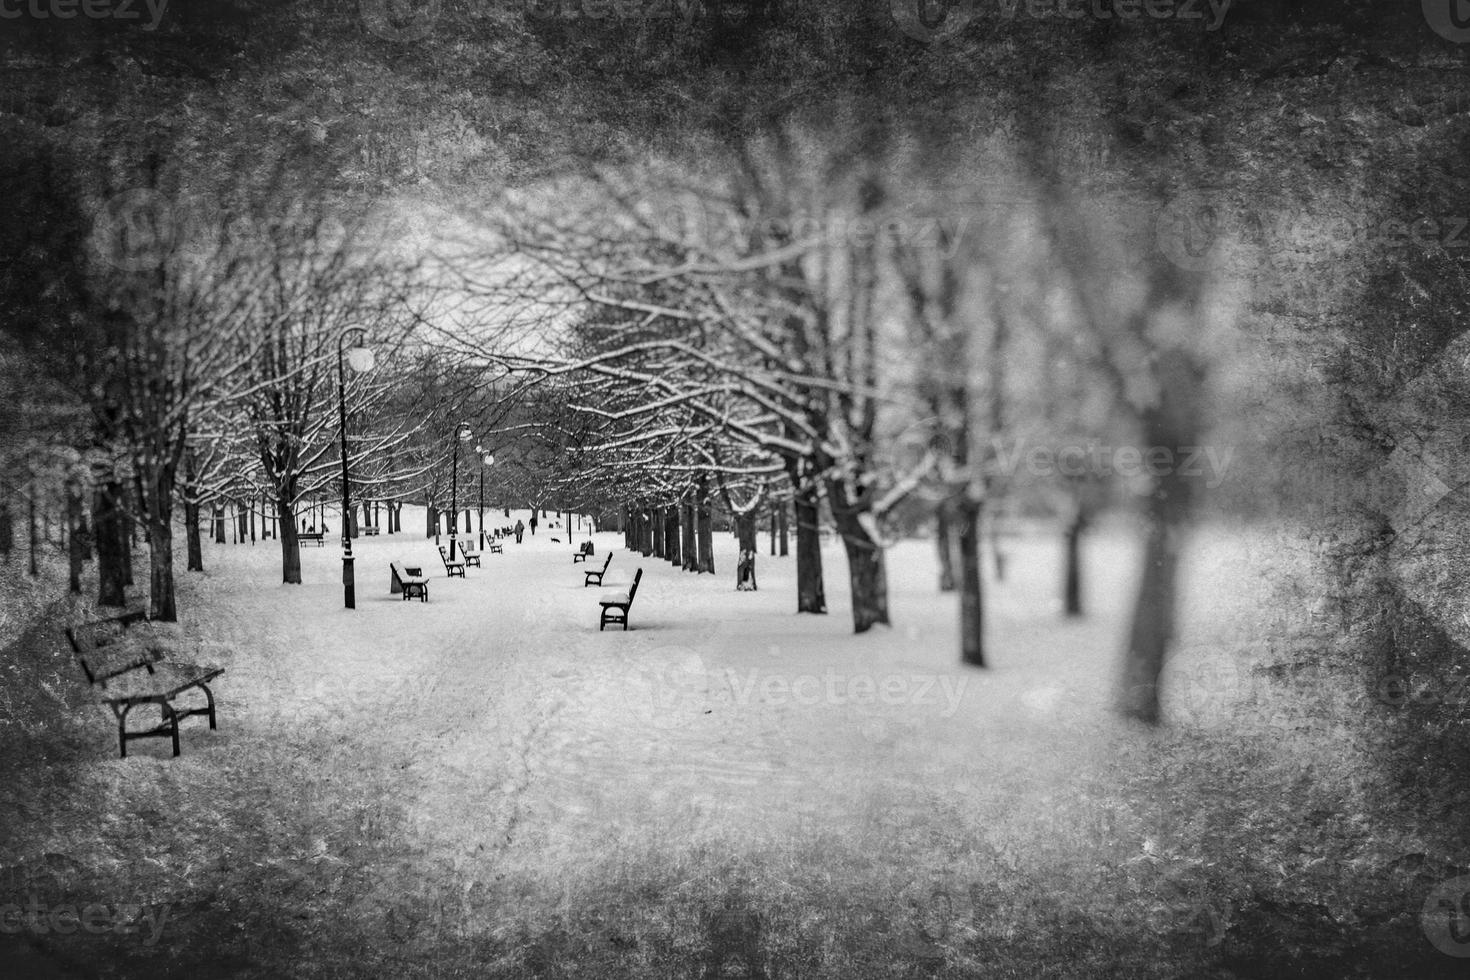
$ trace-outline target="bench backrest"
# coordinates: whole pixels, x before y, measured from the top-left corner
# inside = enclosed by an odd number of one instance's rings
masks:
[[[610,551],[605,558],[604,566],[602,571],[605,575],[605,573],[609,567],[612,556]]]
[[[142,664],[151,658],[142,653],[108,663],[106,648],[122,636],[128,626],[149,620],[145,610],[136,610],[119,616],[66,627],[65,634],[89,683],[93,684]]]
[[[629,606],[631,604],[636,594],[640,580],[641,580],[642,569],[640,566],[636,571],[628,595]]]

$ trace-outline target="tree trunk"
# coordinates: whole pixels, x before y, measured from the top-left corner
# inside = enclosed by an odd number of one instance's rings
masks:
[[[1181,474],[1178,467],[1168,467],[1152,477],[1152,489],[1145,507],[1147,532],[1143,570],[1131,621],[1117,706],[1123,716],[1154,725],[1159,721],[1159,682],[1172,641],[1175,624],[1177,579],[1181,549],[1192,511],[1194,477]],[[1183,351],[1169,349],[1158,358],[1160,397],[1158,405],[1143,413],[1141,430],[1145,445],[1168,448],[1177,460],[1199,442],[1199,373]]]
[[[0,558],[8,559],[13,550],[13,522],[11,506],[8,499],[0,499]]]
[[[639,549],[642,556],[646,558],[651,556],[653,551],[653,523],[651,510],[641,510],[638,515],[640,531],[640,542]]]
[[[735,521],[739,550],[736,591],[756,591],[758,587],[756,579],[756,559],[758,543],[757,519],[755,512],[737,515]]]
[[[1081,580],[1080,542],[1089,520],[1080,506],[1066,526],[1064,539],[1065,559],[1064,586],[1064,615],[1074,617],[1083,615]]]
[[[281,547],[283,584],[302,584],[298,528],[289,493],[283,490],[276,499],[277,517],[280,531],[279,538]]]
[[[958,522],[956,548],[960,568],[961,600],[960,638],[962,662],[969,665],[985,667],[983,620],[983,604],[980,539],[982,531],[981,520],[982,507],[978,504],[967,500],[958,503],[955,516]]]
[[[426,538],[436,538],[438,534],[439,521],[437,509],[432,503],[426,504]]]
[[[164,519],[150,519],[148,523],[150,554],[150,605],[149,618],[157,621],[177,622],[176,600],[174,588],[171,521]]]
[[[770,556],[776,556],[777,550],[777,512],[779,508],[773,505],[769,514],[769,518]]]
[[[121,506],[125,494],[120,485],[118,494],[116,498],[119,503],[119,536],[122,558],[123,584],[128,587],[135,584],[133,572],[133,548],[136,523],[131,513]]]
[[[889,625],[886,579],[883,552],[852,510],[833,514],[847,554],[852,596],[852,610],[855,633],[864,633],[877,624]]]
[[[177,621],[177,615],[172,546],[173,542],[172,511],[174,489],[171,475],[165,471],[153,476],[151,498],[147,502],[147,529],[150,552],[150,619],[171,623]]]
[[[666,551],[667,557],[671,564],[677,567],[681,565],[681,531],[679,517],[679,507],[670,505],[664,512]]]
[[[81,594],[81,576],[85,556],[84,551],[85,537],[81,530],[82,514],[82,503],[80,489],[74,482],[68,480],[65,493],[66,515],[68,527],[69,591],[74,594]]]
[[[1002,544],[1002,536],[1000,532],[998,523],[993,516],[990,522],[990,539],[997,583],[1005,581],[1008,559]]]
[[[1145,508],[1147,531],[1142,575],[1131,620],[1118,705],[1122,715],[1154,725],[1159,719],[1159,681],[1173,636],[1175,623],[1177,574],[1183,535],[1187,488],[1176,475],[1168,474],[1155,478],[1156,487]]]
[[[954,561],[956,546],[955,536],[950,519],[950,502],[942,500],[936,509],[936,544],[940,568],[939,587],[940,592],[953,592],[956,588]]]
[[[697,574],[715,573],[712,543],[712,523],[710,506],[707,498],[701,497],[696,508],[698,557],[696,567]]]
[[[692,503],[685,503],[682,507],[681,534],[682,540],[681,544],[682,558],[681,568],[685,571],[697,571],[697,538],[694,515],[694,509]]]
[[[126,543],[120,514],[122,487],[118,481],[110,480],[98,485],[94,495],[94,508],[93,525],[97,539],[98,573],[98,606],[121,607],[126,603],[124,557]]]
[[[798,490],[794,499],[796,531],[796,553],[798,596],[798,613],[826,614],[827,610],[825,602],[824,583],[818,521],[818,497],[813,489]]]
[[[665,527],[661,508],[651,508],[648,516],[651,526],[651,534],[652,556],[662,560],[666,555],[664,543]]]
[[[789,514],[787,505],[783,502],[779,507],[777,514],[778,526],[778,556],[783,557],[789,556]]]
[[[28,571],[30,576],[37,577],[39,573],[37,560],[38,538],[37,511],[35,497],[36,489],[33,482],[28,502],[29,542],[29,566]]]
[[[203,572],[201,535],[199,527],[200,519],[200,509],[197,501],[192,499],[192,493],[186,491],[186,497],[184,506],[187,556],[186,570]]]

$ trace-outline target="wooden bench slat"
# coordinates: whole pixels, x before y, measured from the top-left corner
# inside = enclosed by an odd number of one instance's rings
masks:
[[[224,668],[208,665],[189,665],[161,663],[154,666],[152,673],[136,671],[115,677],[97,685],[93,695],[99,702],[120,704],[142,699],[171,698],[191,688],[214,679],[224,672]]]

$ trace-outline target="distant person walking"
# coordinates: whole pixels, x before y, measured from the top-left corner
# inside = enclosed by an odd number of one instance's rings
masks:
[[[533,537],[535,535],[538,521],[535,511],[533,509],[530,519],[530,531]]]
[[[516,541],[518,544],[522,542],[525,526],[524,521],[518,520],[514,530]]]

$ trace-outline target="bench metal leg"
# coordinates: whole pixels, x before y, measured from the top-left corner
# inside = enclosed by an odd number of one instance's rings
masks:
[[[127,703],[120,708],[113,706],[118,722],[120,757],[127,758],[127,741],[136,739],[167,736],[171,738],[174,758],[180,756],[179,725],[179,715],[165,699],[150,700]],[[128,732],[126,728],[127,717],[133,708],[149,703],[159,704],[161,712],[161,724],[156,728],[141,732]],[[213,701],[211,695],[211,714]]]
[[[168,720],[171,730],[173,757],[178,757],[180,753],[179,718],[177,713],[167,701],[162,701],[160,705],[163,716]]]

